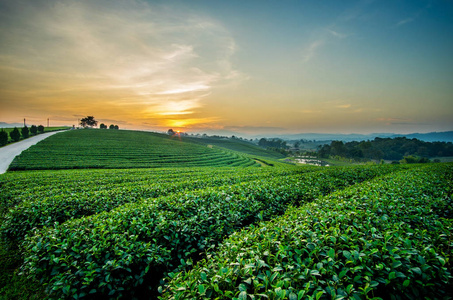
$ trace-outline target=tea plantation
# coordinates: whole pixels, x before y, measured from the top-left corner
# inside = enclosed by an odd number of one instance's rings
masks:
[[[155,133],[134,131],[85,129],[83,130],[71,130],[52,136],[20,154],[10,166],[10,170],[68,169],[97,168],[145,168],[168,167],[213,166],[258,166],[257,162],[238,152],[224,151],[193,143],[183,141],[178,137]]]
[[[453,241],[453,164],[355,166],[351,167],[299,167],[277,163],[273,166],[259,167],[249,155],[144,132],[80,130],[60,133],[31,148],[15,161],[11,171],[0,175],[0,235],[0,298],[17,299],[269,299],[449,299],[453,293],[452,257]],[[105,134],[103,140],[99,143],[99,134]]]

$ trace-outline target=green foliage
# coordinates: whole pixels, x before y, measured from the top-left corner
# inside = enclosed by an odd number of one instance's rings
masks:
[[[407,164],[424,163],[428,163],[431,161],[428,159],[423,157],[419,157],[411,155],[407,156],[403,156],[405,157],[400,161],[400,163]]]
[[[0,147],[6,145],[8,142],[8,133],[2,129],[0,132]]]
[[[284,141],[280,139],[272,139],[268,140],[265,138],[261,138],[258,143],[258,144],[260,147],[278,149],[286,149],[289,147],[286,145],[286,141]]]
[[[219,147],[227,149],[244,153],[256,158],[256,156],[265,158],[276,159],[284,158],[285,156],[279,153],[273,151],[269,151],[262,148],[250,142],[243,140],[235,138],[235,139],[231,138],[215,136],[199,138],[185,136],[180,138],[183,141],[188,141],[199,144],[208,145]],[[170,131],[169,134],[172,135]]]
[[[44,127],[43,125],[39,125],[38,128],[38,132],[43,133],[45,128]]]
[[[98,130],[71,130],[50,137],[25,151],[15,158],[10,166],[9,170],[58,169],[97,168],[121,168],[170,167],[217,166],[259,166],[255,161],[241,154],[214,149],[196,144],[185,142],[177,138],[155,133],[119,130],[104,131]]]
[[[284,169],[279,176],[271,177],[267,170],[259,175],[259,179],[221,186],[209,187],[196,191],[170,194],[164,197],[142,199],[90,217],[69,220],[61,224],[57,223],[29,234],[24,245],[26,251],[24,268],[32,275],[47,283],[49,292],[54,292],[56,297],[63,295],[70,297],[91,293],[116,297],[144,293],[151,287],[155,293],[158,284],[165,274],[172,273],[190,266],[205,251],[212,248],[226,236],[250,224],[264,220],[268,220],[284,212],[289,204],[297,205],[311,201],[320,196],[370,178],[395,170],[395,168],[368,168],[333,168],[329,169],[303,168],[298,171],[315,170],[319,171],[298,174]],[[29,210],[29,214],[50,216],[54,214],[50,205],[46,207],[51,211]],[[16,226],[29,222],[17,219]]]
[[[21,134],[24,139],[28,138],[29,136],[29,130],[27,126],[24,126],[21,130]]]
[[[19,275],[19,269],[18,269],[23,261],[19,249],[12,247],[7,243],[0,239],[0,299],[34,299],[38,300],[47,298],[41,286],[37,281],[28,279],[24,276]]]
[[[339,191],[297,208],[291,208],[285,215],[270,222],[264,222],[233,235],[222,243],[216,252],[195,266],[192,270],[171,275],[169,284],[160,289],[164,292],[162,299],[231,299],[235,298],[304,299],[422,299],[426,297],[433,299],[446,299],[451,296],[453,281],[451,259],[453,213],[452,190],[453,166],[436,164],[395,173]]]
[[[16,126],[13,130],[13,131],[10,132],[10,136],[13,141],[16,142],[20,140],[21,135],[17,127]]]
[[[350,142],[344,144],[340,141],[332,141],[330,145],[323,145],[319,151],[319,156],[324,157],[334,156],[336,155],[349,158],[353,158],[357,160],[366,159],[372,159],[379,160],[383,159],[390,160],[401,160],[405,156],[431,157],[440,156],[453,156],[453,144],[444,142],[425,142],[415,139],[408,139],[404,137],[399,137],[397,138],[376,138],[372,141]]]
[[[415,165],[383,165],[327,168],[311,167],[218,168],[206,167],[135,169],[34,171],[9,172],[0,176],[0,206],[1,236],[13,246],[0,252],[0,297],[24,299],[34,298],[156,298],[160,289],[163,299],[209,298],[332,299],[351,298],[363,299],[377,297],[384,299],[431,298],[446,298],[452,283],[451,269],[453,166],[449,164]],[[66,138],[54,140],[47,149],[61,147],[58,143],[77,148],[81,139],[93,146],[95,138],[104,137],[95,155],[103,156],[109,147],[117,151],[131,143],[137,152],[126,149],[122,154],[131,158],[138,154],[150,157],[166,153],[166,159],[172,160],[175,153],[204,155],[213,149],[165,135],[142,133],[132,136],[123,131],[76,130],[60,134]],[[160,148],[153,152],[139,147],[135,139],[151,148]],[[217,151],[229,158],[241,158],[236,153]],[[126,160],[113,155],[113,150],[104,161]],[[59,163],[69,157],[59,156]],[[126,143],[115,146],[123,138]],[[180,152],[171,152],[181,145]],[[82,151],[70,156],[84,155]]]
[[[32,135],[36,135],[38,131],[38,127],[36,125],[32,125],[30,128],[30,132]]]
[[[231,168],[187,168],[189,169],[129,170],[97,170],[80,172],[66,171],[60,171],[39,173],[29,172],[14,174],[9,173],[4,176],[0,183],[8,192],[3,195],[4,206],[8,208],[9,212],[1,226],[1,232],[9,240],[20,240],[32,229],[41,228],[45,226],[51,226],[56,222],[62,223],[70,219],[83,217],[111,210],[126,203],[137,202],[146,199],[161,197],[169,194],[218,186],[232,185],[265,178],[271,176],[275,178],[315,170],[310,168],[302,169],[290,169],[272,170],[268,168],[260,168],[259,172],[253,168],[242,168],[238,170]],[[83,186],[80,178],[83,177]]]

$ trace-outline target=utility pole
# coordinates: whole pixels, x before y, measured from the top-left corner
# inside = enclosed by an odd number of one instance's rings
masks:
[[[49,117],[47,120],[47,127],[49,127]]]

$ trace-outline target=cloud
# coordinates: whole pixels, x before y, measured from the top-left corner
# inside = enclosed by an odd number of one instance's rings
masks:
[[[311,60],[316,56],[317,52],[325,43],[326,42],[322,39],[318,39],[320,40],[316,40],[309,44],[302,52],[302,62],[305,63],[309,62]]]
[[[421,16],[425,11],[426,10],[430,8],[430,4],[426,5],[426,6],[414,13],[413,13],[411,17],[408,17],[399,21],[393,26],[398,27],[399,27],[409,23],[413,22]]]
[[[155,110],[158,115],[181,113],[189,114],[203,105],[202,100],[216,86],[243,80],[247,77],[234,67],[230,60],[237,48],[235,41],[227,30],[215,20],[186,10],[164,5],[154,5],[146,2],[133,0],[117,1],[78,1],[74,0],[56,1],[31,0],[4,2],[4,13],[0,15],[0,70],[0,92],[7,96],[17,106],[25,107],[36,101],[44,108],[56,108],[60,103],[62,112],[77,108],[101,107],[120,108],[125,111]]]
[[[329,29],[326,30],[333,36],[337,38],[343,39],[348,37],[349,35],[342,33],[340,33],[340,32]]]
[[[398,22],[395,26],[398,27],[403,25],[414,21],[416,19],[414,18],[407,18],[405,19],[404,19]]]
[[[350,108],[353,106],[350,104],[341,104],[336,106],[337,108],[346,109]]]

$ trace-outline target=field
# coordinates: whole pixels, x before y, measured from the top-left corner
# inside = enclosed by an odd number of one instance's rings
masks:
[[[204,166],[247,166],[258,165],[254,160],[238,152],[224,151],[197,144],[182,141],[177,137],[171,137],[167,135],[147,132],[116,130],[100,130],[87,129],[83,130],[71,130],[52,136],[33,147],[25,151],[13,161],[9,170],[63,169],[88,168],[140,168]]]
[[[125,299],[376,299],[447,299],[453,293],[452,261],[453,233],[453,164],[445,163],[418,165],[379,165],[336,167],[293,166],[272,160],[272,154],[257,156],[260,151],[245,153],[235,152],[245,144],[220,148],[150,133],[121,131],[76,130],[57,134],[29,149],[15,163],[14,170],[0,176],[1,249],[0,256],[0,296],[6,299],[78,298]],[[252,156],[267,163],[260,166]]]
[[[204,137],[200,138],[190,137],[182,137],[182,141],[188,141],[194,143],[206,145],[210,145],[243,153],[253,156],[264,157],[274,159],[280,159],[285,157],[280,153],[271,151],[267,151],[260,147],[256,145],[249,142],[238,139],[230,139],[218,137]]]

